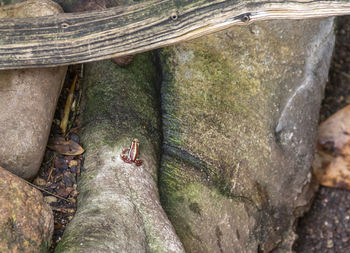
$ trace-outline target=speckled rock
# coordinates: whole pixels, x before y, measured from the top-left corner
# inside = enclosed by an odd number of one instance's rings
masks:
[[[0,145],[0,166],[25,179],[31,179],[37,174],[43,157],[58,97],[65,77],[67,67],[59,67],[55,68],[34,69],[14,70],[6,70],[0,71],[0,138],[6,145]],[[30,0],[19,4],[0,7],[0,18],[11,17],[33,17],[56,14],[63,11],[58,4],[45,0],[44,1]]]
[[[137,55],[131,64],[123,69],[111,61],[102,61],[85,65],[84,99],[82,116],[83,134],[81,139],[86,150],[84,167],[86,168],[78,182],[80,194],[78,198],[78,208],[76,214],[64,233],[62,240],[56,249],[56,252],[184,252],[183,247],[160,204],[157,186],[157,168],[159,167],[160,141],[159,103],[156,101],[159,96],[159,83],[155,67],[152,60],[152,53]],[[133,164],[124,163],[120,157],[122,150],[129,147],[133,138],[138,138],[140,142],[140,152],[143,163],[139,168]]]
[[[294,228],[296,220],[306,209],[313,194],[310,169],[316,139],[318,115],[334,43],[333,18],[303,21],[278,21],[255,24],[245,27],[237,27],[186,43],[161,50],[161,63],[163,72],[162,100],[164,141],[159,184],[162,203],[187,252],[290,252],[295,238]]]
[[[0,167],[0,252],[10,252],[14,253],[19,252],[46,252],[50,243],[53,232],[54,224],[52,211],[48,205],[46,204],[40,191],[32,187],[16,176]]]

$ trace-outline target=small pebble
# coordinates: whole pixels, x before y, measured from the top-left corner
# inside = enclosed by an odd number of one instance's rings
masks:
[[[38,186],[46,186],[47,183],[46,180],[45,180],[41,178],[37,177],[37,179],[36,177],[33,183]]]
[[[316,247],[315,245],[316,250],[320,250],[322,247],[322,242],[318,242],[320,243],[317,243]]]
[[[345,243],[349,241],[349,237],[343,237],[342,239],[342,243],[343,242]]]
[[[327,248],[333,248],[334,246],[333,240],[329,239],[327,241]]]
[[[44,198],[45,202],[49,204],[57,202],[57,198],[53,196],[45,196]]]
[[[339,220],[337,216],[334,217],[334,221],[337,225],[339,222]]]
[[[76,199],[74,198],[68,198],[69,201],[74,204],[76,203]]]
[[[327,236],[327,238],[333,238],[333,232],[332,231],[328,231]]]

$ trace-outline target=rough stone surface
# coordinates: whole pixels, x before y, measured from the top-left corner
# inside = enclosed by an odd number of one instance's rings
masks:
[[[32,187],[16,176],[0,167],[0,252],[46,252],[50,243],[54,228],[52,211],[48,205],[46,204],[40,191]]]
[[[160,130],[159,115],[157,99],[159,95],[159,84],[155,67],[152,60],[152,54],[143,54],[136,56],[132,63],[123,69],[110,61],[102,61],[85,65],[84,99],[82,117],[83,132],[82,142],[86,151],[84,167],[86,168],[78,182],[80,194],[78,198],[78,209],[75,216],[65,231],[62,239],[55,252],[184,252],[183,247],[160,204],[157,186],[157,169],[159,165]],[[138,138],[140,142],[140,149],[143,165],[137,167],[133,164],[125,164],[120,157],[122,150],[129,147],[133,138]]]
[[[159,183],[162,203],[187,252],[290,252],[295,238],[294,228],[296,219],[305,211],[313,194],[310,169],[316,137],[318,115],[334,42],[333,19],[319,19],[321,20],[265,22],[244,27],[237,27],[190,42],[161,50],[161,63],[163,71],[162,99],[164,144]]]
[[[14,18],[35,17],[53,15],[64,11],[62,9],[59,5],[52,1],[48,0],[0,0],[0,6],[3,5],[5,6],[0,7],[0,18]]]
[[[0,145],[0,166],[25,179],[31,179],[36,175],[39,169],[45,149],[56,104],[65,76],[67,67],[59,67],[57,68],[15,70],[8,70],[0,71],[0,138],[6,145]],[[26,17],[50,15],[63,11],[56,3],[48,1],[35,1],[31,0],[16,5],[0,7],[0,18],[9,17]]]

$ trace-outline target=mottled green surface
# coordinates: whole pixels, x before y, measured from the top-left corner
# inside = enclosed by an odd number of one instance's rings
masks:
[[[293,213],[300,204],[302,211],[309,197],[303,191],[309,187],[309,166],[312,158],[319,107],[334,39],[331,20],[312,20],[314,21],[273,22],[235,28],[160,51],[163,75],[162,97],[164,144],[160,180],[161,200],[176,230],[188,252],[236,252],[255,252],[259,249],[268,252],[275,248],[289,252],[294,236],[292,230],[295,218]]]
[[[25,1],[23,0],[0,0],[0,6],[3,5],[13,4]]]
[[[85,82],[86,98],[85,109],[83,119],[83,126],[89,126],[84,133],[84,139],[88,148],[98,148],[102,145],[115,145],[122,140],[127,141],[122,145],[127,147],[133,138],[139,138],[144,148],[147,143],[151,139],[153,143],[157,144],[160,139],[159,124],[157,90],[157,76],[155,71],[155,67],[152,62],[152,53],[145,54],[137,55],[131,64],[127,68],[122,68],[111,62],[107,61],[97,62],[86,66],[86,74],[90,78]],[[149,149],[145,148],[144,152]],[[94,137],[98,134],[98,138]],[[158,145],[153,146],[158,148]]]
[[[157,184],[157,168],[159,167],[160,147],[159,96],[159,78],[156,71],[152,52],[136,56],[130,65],[124,68],[119,67],[111,61],[102,61],[85,65],[84,99],[82,117],[83,132],[82,137],[82,142],[86,150],[84,166],[86,170],[81,176],[78,182],[80,194],[78,198],[78,210],[65,232],[61,242],[55,252],[183,252],[182,245],[160,205]],[[133,164],[124,163],[120,158],[122,150],[129,147],[133,138],[138,138],[140,142],[140,157],[143,161],[143,166],[137,167]]]

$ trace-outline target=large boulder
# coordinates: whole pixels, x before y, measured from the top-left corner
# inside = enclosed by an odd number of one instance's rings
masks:
[[[66,229],[56,252],[184,252],[182,245],[174,231],[160,204],[157,183],[157,170],[159,166],[161,135],[158,104],[159,90],[159,83],[155,66],[152,60],[152,54],[148,53],[136,56],[133,62],[127,68],[122,68],[111,61],[105,61],[90,63],[85,65],[84,97],[82,117],[83,132],[82,137],[82,142],[86,150],[84,167],[86,168],[78,182],[80,194],[78,198],[78,207],[76,215]],[[129,147],[133,138],[138,138],[140,142],[140,157],[143,161],[142,166],[137,166],[133,163],[125,163],[121,158],[122,151]]]
[[[51,242],[51,238],[53,233],[54,225],[52,210],[45,201],[40,191],[30,186],[20,178],[0,167],[0,252],[46,252]]]
[[[0,138],[6,145],[0,145],[0,166],[25,179],[31,179],[37,174],[44,154],[56,105],[66,73],[66,67],[14,70],[0,70]],[[31,0],[25,2],[7,6],[0,7],[0,18],[13,17],[33,17],[51,15],[62,12],[60,6],[53,2],[45,0]]]
[[[296,220],[306,210],[313,193],[310,169],[317,132],[318,113],[328,72],[329,64],[334,42],[333,18],[316,20],[263,22],[244,27],[236,27],[186,43],[161,50],[161,64],[163,71],[162,97],[164,144],[159,183],[162,204],[187,252],[291,252],[295,237],[294,228]]]

